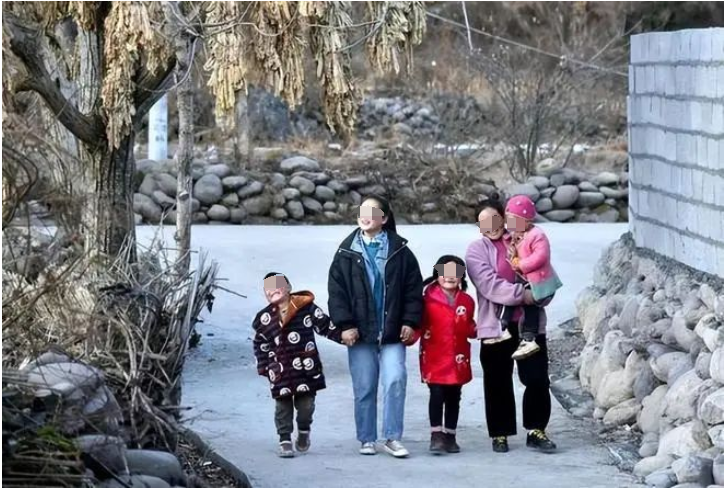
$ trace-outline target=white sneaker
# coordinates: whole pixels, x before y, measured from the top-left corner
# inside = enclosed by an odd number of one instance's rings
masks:
[[[376,447],[374,442],[364,442],[366,443],[362,443],[359,452],[362,455],[376,455],[377,453]]]
[[[391,455],[397,458],[404,458],[409,456],[409,452],[399,441],[395,440],[387,440],[384,446],[385,451]]]
[[[499,343],[508,340],[512,338],[511,334],[508,330],[504,330],[500,336],[496,338],[488,338],[483,340],[483,344],[488,345]]]
[[[519,345],[519,346],[512,356],[512,359],[517,360],[521,360],[526,358],[539,351],[540,349],[539,345],[534,341],[528,341],[522,340]]]

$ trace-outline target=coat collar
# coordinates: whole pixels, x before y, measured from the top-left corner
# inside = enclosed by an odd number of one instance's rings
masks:
[[[388,244],[388,257],[390,257],[400,249],[407,245],[408,241],[394,232],[388,230],[387,234]],[[357,235],[360,231],[360,227],[356,227],[356,229],[343,240],[339,247],[341,249],[346,251],[361,254],[352,248],[353,241],[357,239]]]
[[[315,297],[313,293],[309,291],[299,291],[291,293],[289,306],[285,316],[280,322],[283,327],[289,323],[291,319],[293,319],[298,312],[313,302]],[[273,313],[273,318],[279,319],[279,309],[275,306],[269,304],[267,308],[272,315]]]
[[[448,298],[446,294],[440,286],[439,284],[435,282],[427,286],[424,292],[424,297],[432,301],[446,305],[450,307],[454,307],[458,306],[461,299],[462,291],[460,288],[455,294],[453,306],[449,303]]]

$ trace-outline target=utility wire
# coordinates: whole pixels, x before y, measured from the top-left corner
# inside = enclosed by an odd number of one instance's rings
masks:
[[[427,11],[426,15],[430,17],[454,26],[465,29],[469,32],[473,32],[496,40],[508,44],[518,47],[560,60],[563,63],[570,63],[595,70],[612,74],[628,78],[627,73],[586,62],[543,50],[537,47],[531,46],[493,34],[469,26]]]

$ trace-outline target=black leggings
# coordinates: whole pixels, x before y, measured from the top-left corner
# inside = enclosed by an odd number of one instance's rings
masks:
[[[430,390],[429,411],[430,424],[432,428],[438,428],[442,426],[442,421],[445,429],[453,432],[457,428],[459,413],[462,385],[428,384]]]
[[[516,324],[510,324],[509,329],[512,339],[489,345],[481,344],[480,358],[484,374],[484,388],[486,419],[490,437],[516,435],[516,409],[513,380],[514,361],[511,357],[519,342]],[[541,350],[526,358],[517,362],[518,370],[520,380],[525,387],[522,404],[523,425],[526,430],[540,429],[544,431],[549,421],[551,410],[551,402],[549,388],[547,344],[545,335],[537,335],[536,340]]]

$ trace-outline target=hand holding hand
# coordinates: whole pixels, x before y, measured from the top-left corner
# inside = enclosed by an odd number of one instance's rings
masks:
[[[353,346],[359,338],[359,332],[357,328],[352,328],[346,330],[342,332],[341,337],[341,342],[349,347]]]
[[[405,325],[403,327],[402,325],[401,335],[400,337],[403,343],[406,344],[410,343],[413,340],[414,336],[414,331],[412,327]]]

